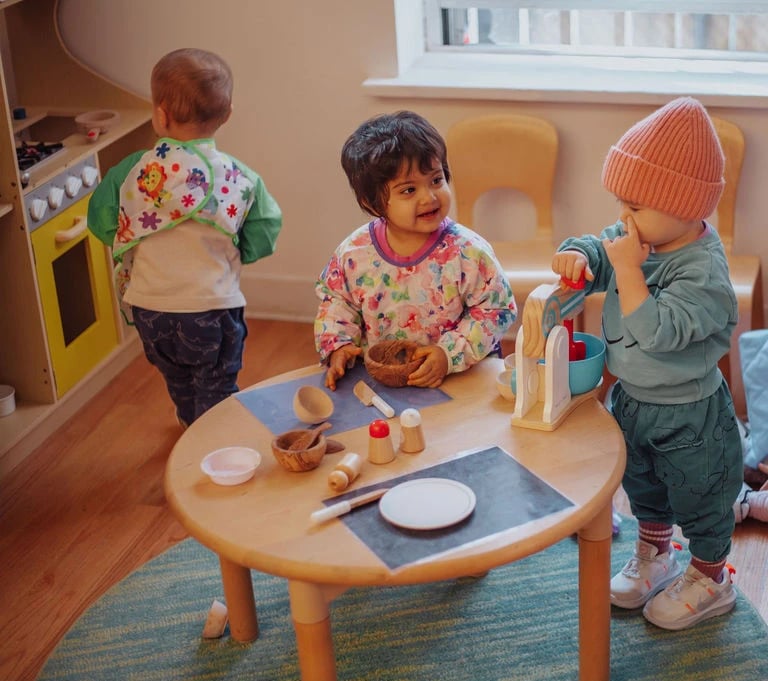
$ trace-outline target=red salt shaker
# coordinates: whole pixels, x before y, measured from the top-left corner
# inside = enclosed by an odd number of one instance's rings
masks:
[[[383,464],[391,462],[395,457],[395,452],[390,433],[389,425],[387,421],[382,419],[378,419],[371,422],[369,426],[369,436],[368,459],[371,463],[378,464]]]

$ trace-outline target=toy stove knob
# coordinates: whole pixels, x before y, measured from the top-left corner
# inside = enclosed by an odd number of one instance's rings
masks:
[[[91,166],[85,166],[82,170],[81,175],[83,182],[86,187],[90,187],[94,185],[98,178],[98,171],[95,167]]]
[[[48,207],[48,203],[46,200],[35,198],[30,202],[29,207],[29,213],[31,218],[35,221],[40,221],[45,214]]]
[[[82,186],[82,181],[79,177],[75,176],[68,176],[65,182],[65,191],[68,197],[72,198],[76,196],[80,190]]]
[[[50,188],[48,196],[48,204],[50,208],[55,210],[61,206],[64,195],[64,189],[55,186]]]

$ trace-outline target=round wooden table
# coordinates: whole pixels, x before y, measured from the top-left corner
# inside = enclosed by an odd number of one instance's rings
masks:
[[[421,409],[426,449],[418,454],[400,454],[387,465],[367,464],[349,491],[411,473],[485,446],[497,446],[573,503],[567,508],[412,564],[391,569],[339,518],[313,527],[308,517],[333,495],[327,484],[328,475],[345,452],[326,456],[316,470],[300,473],[287,472],[274,461],[269,443],[274,436],[234,395],[210,410],[185,432],[171,452],[166,469],[165,490],[170,506],[190,535],[219,555],[232,638],[241,641],[253,640],[259,632],[250,569],[287,578],[302,681],[332,681],[337,679],[328,603],[348,588],[361,585],[401,585],[436,581],[479,573],[524,558],[578,532],[579,540],[579,614],[580,680],[608,681],[610,674],[610,596],[611,500],[621,481],[625,463],[624,441],[614,419],[595,398],[582,402],[555,431],[550,432],[510,426],[515,404],[498,396],[494,377],[504,368],[501,359],[486,359],[465,373],[448,376],[441,389],[453,399]],[[250,446],[262,452],[262,462],[253,479],[241,485],[230,487],[214,485],[201,471],[199,462],[211,450],[232,445]],[[365,458],[368,446],[368,428],[362,427],[330,435]],[[275,377],[252,388],[283,382],[322,371],[317,366]],[[398,418],[389,419],[397,448]],[[371,420],[381,416],[371,407]]]

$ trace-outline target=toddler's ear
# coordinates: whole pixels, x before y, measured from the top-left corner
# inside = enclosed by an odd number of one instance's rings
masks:
[[[170,122],[170,118],[166,110],[161,106],[155,106],[156,114],[156,119],[160,127],[164,129],[168,129]]]

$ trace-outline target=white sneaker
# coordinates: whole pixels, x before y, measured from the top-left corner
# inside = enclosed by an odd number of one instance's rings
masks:
[[[733,608],[736,598],[736,593],[732,586],[729,568],[724,566],[721,583],[717,583],[693,567],[689,565],[685,573],[644,606],[643,614],[647,620],[659,627],[670,630],[678,630],[693,626],[703,620],[726,613]]]
[[[733,509],[736,523],[740,523],[748,517],[749,517],[750,506],[747,500],[747,496],[751,489],[746,483],[742,483],[742,488],[737,499],[734,503]]]
[[[676,550],[671,544],[668,552],[659,555],[657,547],[642,540],[638,540],[634,554],[618,574],[611,579],[610,590],[610,599],[612,604],[622,608],[632,609],[640,607],[679,576],[682,570],[675,557]]]

